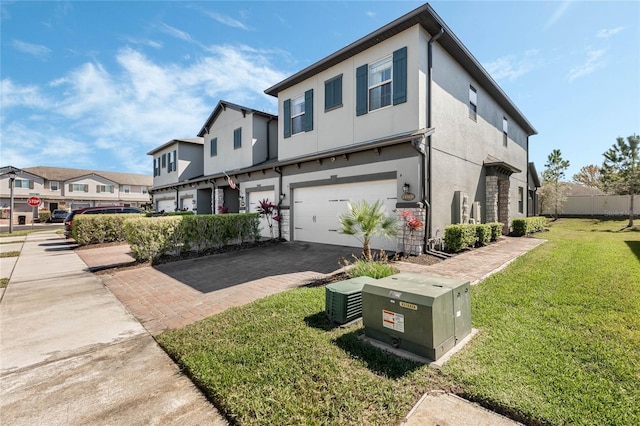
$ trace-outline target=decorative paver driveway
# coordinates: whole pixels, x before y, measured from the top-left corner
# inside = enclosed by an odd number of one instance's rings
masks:
[[[307,284],[334,272],[340,268],[340,260],[344,258],[351,259],[352,254],[360,252],[357,248],[298,242],[290,242],[265,247],[261,247],[169,263],[151,267],[141,267],[116,271],[101,275],[102,281],[152,335],[158,334],[166,330],[178,328],[236,306],[242,305],[263,297]],[[78,250],[78,254],[91,269],[128,263],[133,260],[128,253],[128,245]]]

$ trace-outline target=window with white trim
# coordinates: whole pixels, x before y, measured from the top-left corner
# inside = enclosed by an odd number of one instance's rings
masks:
[[[14,188],[30,188],[30,182],[29,180],[21,179],[15,179],[14,184]]]
[[[477,93],[476,89],[472,86],[470,84],[469,89],[469,118],[475,121],[477,120]]]
[[[303,132],[303,123],[305,111],[305,98],[303,94],[301,96],[291,99],[291,133],[295,134]]]
[[[51,181],[50,184],[50,190],[53,191],[58,191],[59,189],[59,182],[57,181]]]
[[[96,190],[96,192],[100,193],[107,192],[113,193],[115,189],[113,185],[97,185]]]
[[[374,63],[369,66],[369,75],[368,79],[369,83],[369,112],[386,106],[391,105],[392,95],[392,56],[389,56]]]
[[[127,185],[124,185],[123,188],[123,192],[127,194],[131,193],[131,187]]]

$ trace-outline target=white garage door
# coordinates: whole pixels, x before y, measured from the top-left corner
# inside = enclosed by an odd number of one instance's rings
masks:
[[[172,198],[168,200],[158,200],[157,203],[156,211],[160,212],[161,211],[170,212],[174,211],[175,207],[175,202]]]
[[[272,204],[277,204],[277,202],[274,198],[274,190],[263,191],[249,192],[247,196],[248,196],[248,206],[247,213],[256,213],[260,202],[265,199],[269,200]],[[260,222],[260,229],[261,227],[260,235],[265,238],[270,238],[271,236],[269,228],[268,223],[264,217],[261,217]],[[277,223],[273,223],[273,227],[274,237],[277,237]]]
[[[361,242],[353,236],[338,233],[340,227],[338,217],[347,210],[347,203],[365,200],[369,202],[382,201],[388,214],[394,214],[397,197],[397,186],[395,180],[383,180],[360,183],[333,185],[294,189],[293,217],[294,223],[294,240],[357,247],[361,247]],[[375,237],[371,242],[372,248],[390,251],[398,251],[398,242],[381,237]]]

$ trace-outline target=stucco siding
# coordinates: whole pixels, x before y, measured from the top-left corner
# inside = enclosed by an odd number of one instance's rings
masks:
[[[306,91],[313,89],[314,96],[313,109],[313,130],[300,133],[284,138],[284,119],[282,113],[279,118],[279,159],[285,160],[391,136],[414,130],[424,126],[424,114],[421,109],[425,102],[425,84],[420,82],[424,77],[424,71],[420,69],[426,62],[420,48],[424,39],[423,32],[419,26],[415,26],[314,76],[279,93],[279,111],[283,111],[285,100],[304,95]],[[356,117],[356,69],[365,64],[371,64],[392,54],[403,47],[407,47],[407,101],[401,104],[384,107]],[[325,112],[324,106],[325,94],[325,81],[342,74],[342,106]]]
[[[441,229],[453,220],[447,217],[454,190],[466,191],[473,201],[480,201],[483,210],[485,210],[483,164],[489,155],[517,168],[521,172],[511,175],[509,192],[510,208],[510,218],[525,216],[527,211],[527,197],[524,198],[524,214],[518,212],[518,186],[526,187],[526,179],[528,167],[527,156],[527,135],[465,70],[456,62],[436,42],[433,49],[433,81],[432,116],[435,132],[431,139],[433,149],[432,202],[434,211],[433,220],[433,230]],[[475,121],[469,117],[469,85],[477,90],[477,116]],[[505,147],[503,139],[503,116],[508,119],[508,141]]]

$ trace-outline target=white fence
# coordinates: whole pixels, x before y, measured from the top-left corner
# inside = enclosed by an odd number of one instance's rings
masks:
[[[565,216],[596,216],[629,217],[630,195],[584,195],[582,196],[568,196],[566,200],[562,205],[560,215]],[[634,196],[634,216],[640,216],[640,195]],[[548,215],[553,214],[553,208],[546,208],[542,213]]]

